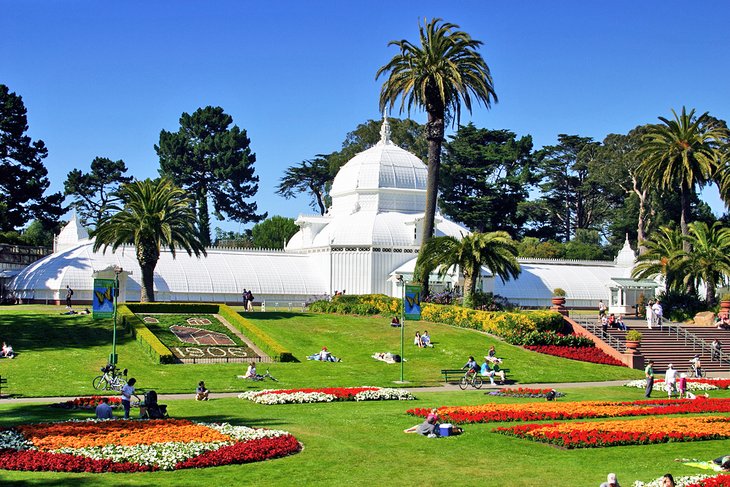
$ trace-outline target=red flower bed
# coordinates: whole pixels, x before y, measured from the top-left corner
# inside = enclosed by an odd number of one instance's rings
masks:
[[[491,395],[511,397],[534,398],[544,398],[554,389],[550,388],[545,388],[541,389],[537,388],[532,388],[521,387],[517,388],[502,388],[497,391],[488,392]],[[556,397],[562,397],[566,394],[556,391],[555,390]]]
[[[299,392],[306,393],[321,393],[333,395],[339,399],[350,399],[359,393],[365,391],[378,390],[378,387],[348,387],[340,388],[335,387],[331,388],[312,388],[290,389],[266,391],[266,394],[291,394]]]
[[[102,397],[107,397],[110,406],[115,407],[121,406],[121,396],[90,396],[88,397],[81,397],[68,401],[52,404],[51,407],[70,409],[95,409],[102,401]]]
[[[687,487],[730,487],[730,475],[720,475],[712,478],[704,479],[696,483],[688,485]]]
[[[292,435],[286,435],[273,438],[265,438],[238,443],[205,453],[177,464],[174,469],[191,468],[201,468],[232,464],[240,464],[254,462],[286,456],[298,452],[301,448],[299,442]]]
[[[616,402],[591,401],[571,402],[532,402],[525,404],[487,404],[474,406],[444,407],[439,408],[438,412],[443,421],[457,424],[516,421],[563,420],[570,419],[685,414],[715,412],[730,412],[730,399],[707,399],[685,400],[674,399]],[[415,408],[407,411],[407,414],[425,417],[430,413],[430,409]]]
[[[728,389],[730,386],[730,379],[719,379],[697,378],[687,378],[688,382],[708,384],[713,385],[721,389]]]
[[[97,460],[81,456],[32,450],[18,451],[10,449],[0,450],[0,469],[30,471],[86,472],[95,473],[111,472],[118,473],[145,472],[156,470],[156,468],[128,462],[115,462],[111,460]]]
[[[576,347],[547,345],[527,345],[523,348],[536,352],[575,360],[600,364],[626,367],[626,365],[618,360],[608,355],[596,347]]]

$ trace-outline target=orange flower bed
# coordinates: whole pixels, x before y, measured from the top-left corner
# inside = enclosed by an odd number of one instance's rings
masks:
[[[730,418],[713,416],[705,417],[653,417],[635,420],[618,420],[595,422],[560,423],[542,424],[531,424],[506,428],[498,428],[494,431],[504,434],[558,445],[570,448],[603,447],[607,446],[662,443],[673,441],[691,441],[730,438]]]
[[[187,442],[193,440],[204,443],[230,441],[230,437],[205,426],[195,424],[187,420],[179,420],[169,419],[166,420],[86,422],[44,423],[17,426],[17,430],[40,450],[52,450],[69,447],[74,448],[102,446],[112,444],[124,446],[145,445],[167,442]]]

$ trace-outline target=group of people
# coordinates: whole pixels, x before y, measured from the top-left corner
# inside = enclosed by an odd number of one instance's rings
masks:
[[[250,312],[254,311],[253,305],[254,301],[254,296],[251,290],[246,290],[244,287],[242,294],[242,299],[245,311]]]
[[[615,473],[608,473],[606,482],[601,483],[599,487],[621,487],[617,480],[617,477]],[[675,481],[671,473],[666,473],[661,480],[661,487],[676,487]]]
[[[341,359],[336,357],[330,353],[325,345],[319,352],[311,355],[307,357],[308,360],[312,360],[326,362],[341,362]]]
[[[130,378],[127,383],[122,387],[121,392],[122,399],[121,400],[122,406],[124,410],[124,419],[130,419],[131,400],[134,396],[138,402],[141,399],[136,394],[135,386],[136,382],[136,378]],[[96,419],[113,419],[113,412],[107,397],[103,397],[100,403],[95,409]]]
[[[627,327],[621,314],[617,318],[614,312],[607,316],[605,313],[601,317],[601,324],[603,332],[606,333],[609,327],[618,329],[622,331],[628,331],[628,327]]]
[[[467,363],[461,368],[466,370],[465,376],[468,378],[472,377],[478,374],[483,377],[487,377],[490,381],[491,385],[495,385],[495,377],[498,377],[501,384],[505,384],[506,378],[505,373],[500,366],[502,360],[496,357],[496,351],[493,345],[486,356],[484,356],[484,361],[480,366],[475,360],[473,356],[469,356]]]
[[[686,373],[678,373],[671,362],[667,367],[664,380],[668,397],[671,398],[673,394],[677,394],[679,398],[692,399],[697,399],[696,395],[689,391],[687,385],[688,377]],[[648,360],[645,370],[646,387],[645,392],[645,397],[650,399],[653,388],[654,380],[654,364],[653,360]],[[698,353],[694,358],[690,360],[695,377],[702,377],[702,367],[700,357]],[[703,397],[710,397],[706,392]]]
[[[424,333],[422,334],[418,331],[416,331],[414,339],[414,345],[420,348],[430,347],[434,346],[431,343],[431,338],[427,330],[424,330]]]
[[[0,349],[0,357],[6,358],[10,358],[11,359],[15,357],[15,353],[11,345],[7,344],[6,342],[2,342],[2,349]]]

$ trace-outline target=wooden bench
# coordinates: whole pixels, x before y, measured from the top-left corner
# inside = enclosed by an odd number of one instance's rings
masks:
[[[7,378],[5,377],[0,376],[0,398],[2,398],[2,389],[4,384],[7,384]]]
[[[444,377],[445,382],[449,384],[449,376],[458,378],[456,380],[452,379],[452,382],[457,382],[465,375],[466,371],[465,369],[442,369],[441,373]],[[505,377],[511,370],[507,368],[500,368],[501,371],[504,371]],[[482,376],[483,379],[488,380],[490,379],[485,376]],[[504,383],[508,382],[506,379]]]

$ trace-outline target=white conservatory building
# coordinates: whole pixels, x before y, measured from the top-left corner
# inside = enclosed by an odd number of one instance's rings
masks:
[[[392,143],[388,121],[384,119],[379,144],[358,154],[342,167],[335,178],[330,193],[333,202],[325,215],[300,215],[296,222],[300,229],[290,240],[284,250],[255,250],[208,248],[206,257],[198,258],[179,251],[174,259],[169,251],[162,250],[154,275],[156,301],[217,302],[240,303],[243,289],[251,289],[257,302],[300,307],[306,301],[341,291],[351,294],[380,293],[400,297],[401,292],[392,278],[398,273],[411,278],[422,236],[426,191],[427,167],[420,159]],[[74,217],[59,235],[54,253],[26,267],[9,285],[20,302],[62,302],[67,284],[73,289],[75,302],[91,302],[93,278],[120,266],[125,271],[120,276],[120,301],[139,301],[141,274],[133,246],[120,247],[117,251],[93,251],[94,242]],[[518,279],[504,283],[493,279],[488,269],[482,269],[481,289],[492,291],[524,306],[549,306],[553,288],[560,287],[567,291],[567,306],[594,307],[600,298],[606,301],[614,294],[617,304],[632,297],[612,290],[617,284],[612,278],[629,278],[634,256],[627,242],[616,262],[521,261],[523,272]],[[435,235],[460,237],[468,233],[468,229],[436,214]],[[460,276],[456,273],[431,286],[436,289],[460,285]]]

